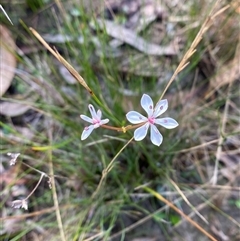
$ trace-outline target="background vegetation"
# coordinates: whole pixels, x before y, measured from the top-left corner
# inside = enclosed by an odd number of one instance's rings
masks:
[[[1,3],[14,25],[10,24],[5,15],[1,12],[1,88],[7,78],[10,86],[2,95],[0,104],[1,114],[1,233],[0,240],[193,240],[208,240],[207,236],[172,209],[171,204],[198,224],[216,240],[238,240],[240,223],[239,180],[239,110],[239,7],[236,1],[155,1],[61,1],[39,0],[35,1],[6,1]],[[164,139],[160,148],[151,144],[149,136],[140,142],[129,141],[133,135],[133,130],[124,133],[98,128],[84,142],[80,139],[85,124],[79,117],[80,113],[89,116],[88,103],[103,111],[103,117],[110,119],[110,125],[119,127],[129,125],[124,115],[131,110],[141,111],[140,100],[143,93],[149,94],[156,103],[162,95],[169,100],[169,108],[165,114],[179,121],[179,127],[172,130],[160,129]],[[98,98],[98,102],[71,76],[67,70],[33,35],[29,27],[33,28],[75,68]],[[139,36],[149,44],[168,47],[173,53],[151,53],[135,45]],[[26,197],[36,186],[41,176],[39,171],[47,174],[29,199],[28,210],[11,208],[12,201]],[[120,31],[119,26],[127,28],[136,37],[135,41],[129,36],[123,41],[120,36],[113,37],[114,29]],[[165,88],[185,55],[190,61],[175,78],[165,93]],[[204,24],[208,27],[202,36],[197,37],[199,42],[195,53],[187,52]],[[10,157],[6,153],[20,153],[15,166],[9,166]],[[138,27],[151,16],[157,16],[139,31]],[[6,48],[14,58],[4,56]],[[109,30],[109,20],[115,26]],[[49,176],[53,189],[49,189]],[[170,204],[162,201],[161,197],[165,198]]]

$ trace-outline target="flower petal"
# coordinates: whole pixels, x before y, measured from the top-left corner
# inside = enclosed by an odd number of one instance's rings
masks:
[[[135,124],[143,123],[143,122],[147,121],[147,118],[143,116],[143,115],[138,112],[134,111],[131,111],[127,113],[126,116],[127,119],[130,123]]]
[[[109,119],[105,119],[100,121],[100,125],[103,125],[109,122]]]
[[[159,146],[160,146],[163,140],[163,136],[161,134],[158,130],[156,126],[155,125],[151,125],[150,134],[150,138],[153,144]]]
[[[149,126],[149,123],[148,122],[142,126],[138,128],[134,131],[134,138],[136,141],[140,141],[144,139],[146,137]]]
[[[24,208],[26,211],[28,208],[28,203],[26,199],[22,199],[24,200],[14,200],[12,203],[12,207],[17,209],[22,208]]]
[[[80,118],[87,122],[92,123],[93,123],[93,120],[87,116],[83,115],[80,115]]]
[[[92,119],[97,120],[101,120],[99,119],[94,107],[92,106],[94,105],[89,104],[89,107],[88,105],[92,118]]]
[[[155,118],[159,116],[165,112],[168,108],[168,103],[167,99],[163,99],[165,100],[160,100],[156,105],[154,109],[154,116]]]
[[[101,110],[98,110],[97,113],[98,120],[101,120],[102,114]]]
[[[153,113],[153,102],[150,96],[146,94],[143,94],[143,95],[141,99],[141,105],[143,109],[147,112],[149,118],[150,117],[151,117]]]
[[[109,119],[103,119],[105,120],[101,120],[93,124],[94,125],[94,129],[95,129],[101,126],[102,125],[103,125],[109,122]]]
[[[158,124],[168,129],[172,129],[178,126],[179,125],[177,121],[172,118],[166,117],[167,118],[163,118],[155,119],[155,124]]]
[[[81,136],[81,140],[85,140],[91,133],[94,129],[94,125],[90,125],[90,126],[85,127],[83,131]]]

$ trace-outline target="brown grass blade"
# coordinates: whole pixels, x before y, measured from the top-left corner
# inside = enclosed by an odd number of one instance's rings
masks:
[[[173,204],[166,199],[158,193],[151,189],[147,187],[143,187],[145,190],[152,194],[157,198],[166,204],[171,208],[181,215],[182,216],[189,222],[194,226],[201,232],[205,235],[211,240],[214,241],[218,241],[213,236],[206,231],[198,224],[180,210]]]

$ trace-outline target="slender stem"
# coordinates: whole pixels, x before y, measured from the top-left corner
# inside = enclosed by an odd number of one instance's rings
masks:
[[[124,126],[123,128],[121,127],[115,127],[107,125],[102,125],[100,126],[106,129],[115,130],[120,132],[124,132],[123,131]]]
[[[54,205],[56,207],[55,212],[59,230],[60,232],[61,239],[62,241],[66,241],[67,240],[65,234],[64,228],[59,205],[58,197],[57,193],[55,180],[54,175],[54,170],[52,154],[52,150],[49,150],[47,154],[48,154],[48,158],[50,175],[53,177],[51,181],[52,189],[52,193]],[[49,141],[49,145],[52,145],[53,139],[52,131],[50,131],[54,128],[49,128],[47,132]],[[48,126],[53,127],[53,123],[49,119]]]
[[[222,145],[225,138],[225,134],[226,124],[228,117],[230,93],[232,85],[232,82],[231,82],[228,87],[227,99],[226,100],[223,116],[222,120],[222,124],[219,128],[219,133],[220,137],[219,138],[217,150],[215,156],[216,156],[215,161],[215,165],[213,175],[210,181],[211,181],[212,184],[215,185],[217,184],[218,170],[220,157],[222,152]]]
[[[146,122],[142,122],[144,123],[140,123],[135,125],[129,125],[125,127],[124,126],[122,127],[115,127],[107,125],[102,125],[100,126],[106,129],[115,130],[116,130],[116,131],[125,133],[127,130],[134,129],[144,125]]]
[[[108,165],[102,172],[102,176],[99,183],[97,188],[93,194],[92,197],[93,199],[99,191],[102,186],[102,184],[105,179],[107,175],[111,170],[113,166],[113,164],[116,159],[122,152],[131,142],[133,140],[133,136],[120,150],[111,161]]]
[[[40,171],[37,169],[31,166],[24,162],[22,162],[22,164],[37,172],[41,174],[41,175],[45,175],[45,176],[49,177],[47,174],[41,171]]]
[[[13,26],[13,23],[4,9],[0,3],[0,8],[3,12],[6,17]]]
[[[45,176],[45,173],[41,173],[41,176],[37,184],[31,192],[25,199],[26,200],[33,194],[41,182],[43,177]]]

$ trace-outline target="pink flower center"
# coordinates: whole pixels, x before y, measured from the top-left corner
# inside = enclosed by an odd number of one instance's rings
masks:
[[[154,124],[155,120],[155,118],[153,117],[149,117],[148,120],[150,123],[150,124]]]
[[[94,119],[93,120],[93,124],[96,125],[94,124],[99,124],[100,122],[100,120]]]

